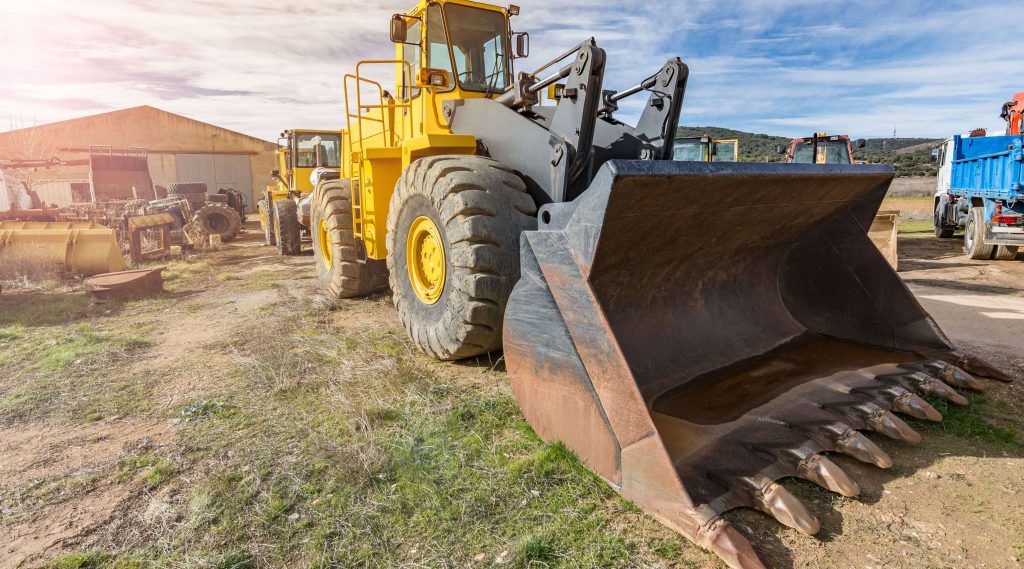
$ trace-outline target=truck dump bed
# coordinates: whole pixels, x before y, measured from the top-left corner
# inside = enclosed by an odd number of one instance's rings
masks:
[[[1024,135],[1012,136],[974,137],[963,138],[959,136],[954,137],[954,145],[949,194],[960,197],[979,197],[1011,201],[1024,201],[1024,151],[1022,147]]]

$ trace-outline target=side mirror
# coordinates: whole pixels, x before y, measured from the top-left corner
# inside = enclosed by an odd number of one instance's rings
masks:
[[[530,49],[529,34],[525,32],[512,34],[515,41],[514,58],[524,58],[529,56]]]
[[[780,155],[785,154],[786,150],[786,147],[782,145],[777,145],[775,151],[776,149],[776,153]]]
[[[393,14],[390,24],[390,40],[394,43],[406,43],[408,34],[408,25],[404,16],[400,14]]]
[[[855,148],[860,149],[864,148],[866,145],[866,140],[864,139],[857,139],[855,142]]]
[[[280,171],[276,169],[272,171],[271,175],[273,178],[277,178],[280,177]]]
[[[931,150],[930,158],[931,162],[936,163],[938,162],[939,153],[939,149],[938,148]]]

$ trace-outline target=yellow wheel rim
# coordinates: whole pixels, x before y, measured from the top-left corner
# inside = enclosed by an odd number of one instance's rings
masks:
[[[330,235],[327,224],[326,218],[321,218],[317,226],[319,249],[324,266],[327,271],[331,271],[333,264],[333,253],[331,245]]]
[[[419,299],[430,306],[438,301],[443,291],[445,282],[446,261],[443,242],[439,230],[433,221],[425,216],[420,216],[413,221],[408,232],[406,254],[406,259],[410,281],[414,291]]]
[[[266,209],[263,206],[259,208],[259,218],[261,227],[265,232],[269,226],[269,222]]]

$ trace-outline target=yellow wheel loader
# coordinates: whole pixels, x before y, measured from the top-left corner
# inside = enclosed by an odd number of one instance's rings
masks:
[[[787,163],[812,164],[859,164],[853,158],[853,146],[863,148],[866,142],[861,138],[852,144],[848,135],[828,135],[824,131],[805,138],[798,138],[791,140],[784,150]],[[869,228],[869,237],[894,269],[898,269],[898,254],[897,245],[898,223],[900,214],[899,210],[885,210],[877,212]]]
[[[358,296],[390,286],[399,317],[416,346],[439,360],[456,360],[503,348],[513,390],[528,423],[547,441],[561,441],[614,488],[652,515],[739,569],[765,566],[744,536],[721,516],[735,507],[755,508],[808,535],[818,532],[819,522],[778,480],[796,475],[849,497],[860,489],[825,453],[842,453],[884,468],[893,462],[863,430],[912,443],[921,439],[896,413],[932,421],[942,418],[921,396],[968,403],[953,387],[977,390],[983,385],[967,372],[1009,379],[982,361],[956,351],[868,239],[867,229],[894,174],[881,166],[679,162],[671,156],[689,71],[676,57],[633,86],[615,91],[603,85],[606,54],[591,38],[531,72],[513,73],[514,60],[529,53],[528,35],[510,31],[518,10],[465,0],[425,0],[390,21],[396,59],[362,61],[344,78],[347,127],[342,133],[341,177],[316,186],[310,220],[319,279],[333,295]],[[616,118],[619,103],[636,94],[647,98],[635,127]],[[368,76],[379,65],[395,69],[395,86],[389,90]],[[561,85],[553,104],[540,104],[538,94],[551,85]]]
[[[303,237],[310,234],[310,202],[314,189],[319,183],[338,179],[340,167],[341,134],[336,131],[300,129],[282,131],[275,156],[276,168],[271,175],[276,184],[267,187],[265,194],[257,203],[257,209],[266,244],[276,246],[280,255],[296,255],[301,252]]]
[[[739,161],[738,149],[739,139],[713,139],[709,134],[698,137],[677,137],[673,143],[673,160],[695,162],[735,162]]]

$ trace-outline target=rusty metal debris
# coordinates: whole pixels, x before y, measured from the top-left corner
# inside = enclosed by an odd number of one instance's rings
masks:
[[[163,291],[162,267],[108,273],[94,276],[84,280],[84,289],[98,300],[124,300],[145,298]]]
[[[538,230],[522,234],[522,277],[509,300],[504,329],[505,356],[515,395],[530,425],[543,439],[562,441],[602,478],[664,523],[722,557],[732,568],[764,568],[748,541],[721,516],[738,507],[754,508],[807,535],[818,533],[819,520],[777,481],[796,476],[848,497],[859,494],[858,483],[825,455],[834,451],[886,469],[893,460],[861,431],[870,431],[913,445],[922,437],[894,413],[930,421],[943,419],[921,396],[926,394],[963,406],[968,401],[951,386],[979,391],[981,384],[969,372],[1000,376],[992,366],[956,351],[872,243],[866,231],[885,194],[893,174],[871,166],[822,166],[612,161],[576,202],[543,206]]]

